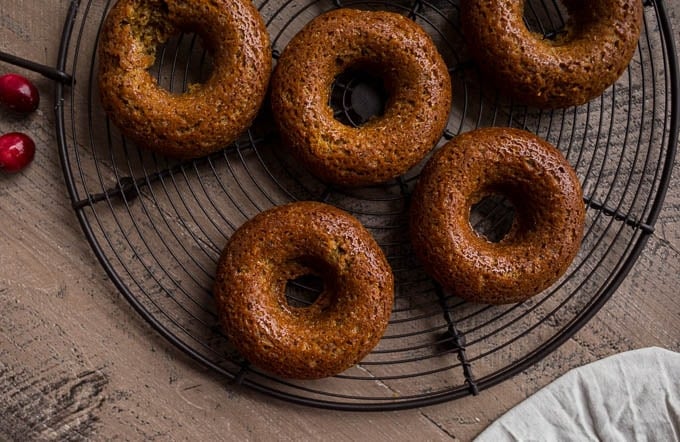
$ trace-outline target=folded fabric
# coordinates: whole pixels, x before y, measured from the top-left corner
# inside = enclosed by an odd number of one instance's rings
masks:
[[[519,441],[680,441],[680,354],[660,348],[647,348],[618,354],[570,371],[512,409],[493,423],[474,440],[478,442]]]

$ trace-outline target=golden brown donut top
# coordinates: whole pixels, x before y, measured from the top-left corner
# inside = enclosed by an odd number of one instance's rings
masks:
[[[462,134],[438,150],[423,170],[413,196],[410,211],[411,235],[416,253],[426,269],[437,281],[456,295],[471,301],[497,304],[522,301],[546,288],[564,273],[578,251],[583,232],[585,213],[580,184],[572,168],[556,148],[533,134],[522,130],[509,128],[484,128]],[[512,202],[517,212],[510,232],[499,242],[490,242],[474,230],[469,221],[471,207],[489,194],[502,194]]]
[[[271,53],[267,31],[258,12],[248,0],[119,0],[109,12],[102,29],[98,50],[99,62],[98,80],[102,106],[121,132],[142,146],[172,156],[185,158],[201,156],[225,147],[232,142],[250,125],[265,95],[271,68]],[[157,46],[182,31],[199,33],[212,56],[212,73],[205,83],[189,85],[187,93],[176,94],[162,88],[147,70],[154,64]]]
[[[431,39],[423,29],[411,20],[399,14],[381,11],[364,11],[349,9],[338,9],[315,18],[298,33],[283,51],[272,78],[272,108],[284,141],[313,174],[328,182],[351,186],[382,182],[400,175],[421,160],[439,139],[446,125],[451,99],[451,85],[447,68]],[[335,119],[329,102],[332,84],[336,76],[348,70],[358,68],[364,69],[382,78],[389,96],[383,115],[375,117],[359,127],[348,126]]]
[[[380,341],[390,315],[393,301],[393,276],[381,249],[360,222],[342,210],[318,202],[296,202],[265,211],[243,225],[230,238],[219,263],[214,291],[221,321],[230,340],[247,360],[256,365],[280,376],[306,379],[330,376],[351,367],[364,357]],[[306,274],[315,274],[324,280],[324,289],[315,303],[308,307],[291,307],[285,299],[286,282]]]
[[[616,81],[626,68],[637,46],[642,24],[642,2],[638,0],[563,0],[569,16],[564,31],[552,40],[529,30],[523,21],[524,0],[461,0],[461,23],[471,55],[477,62],[482,72],[506,92],[524,104],[555,108],[582,104],[602,94],[604,90]]]

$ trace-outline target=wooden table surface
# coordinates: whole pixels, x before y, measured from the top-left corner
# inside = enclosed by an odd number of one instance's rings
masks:
[[[548,357],[510,380],[482,392],[480,396],[409,411],[372,413],[334,412],[292,405],[229,385],[202,366],[190,360],[154,332],[121,297],[94,256],[76,220],[66,191],[56,146],[52,81],[0,62],[0,73],[18,71],[35,81],[43,98],[38,111],[24,118],[0,110],[0,132],[21,131],[31,134],[38,146],[35,162],[23,173],[0,178],[0,439],[18,440],[33,439],[64,440],[96,439],[165,440],[249,440],[353,440],[469,440],[511,407],[572,368],[626,350],[654,345],[680,351],[680,174],[676,169],[658,223],[637,263],[612,298],[584,328]],[[60,33],[69,2],[65,0],[12,2],[0,0],[0,49],[48,65],[55,65]],[[668,3],[676,41],[680,41],[680,4],[675,0]]]

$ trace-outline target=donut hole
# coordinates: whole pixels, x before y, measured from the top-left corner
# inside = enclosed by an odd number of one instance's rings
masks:
[[[517,209],[509,197],[500,193],[491,193],[483,196],[475,203],[471,205],[469,220],[470,224],[477,235],[484,238],[490,242],[497,243],[503,240],[511,230],[516,218]]]
[[[307,308],[314,304],[319,298],[325,287],[324,279],[320,276],[314,273],[307,273],[291,279],[287,281],[285,292],[285,296],[288,306],[295,308]]]
[[[562,1],[558,1],[548,2],[536,0],[526,0],[524,4],[523,18],[525,25],[529,31],[540,35],[545,39],[555,41],[564,34],[567,21],[568,21],[568,11]]]
[[[384,114],[389,95],[382,78],[374,75],[363,69],[352,68],[344,71],[336,77],[331,89],[330,103],[335,119],[348,126],[359,127],[372,119],[380,117]],[[342,59],[337,61],[342,64]]]
[[[144,63],[149,62],[145,69],[157,83],[159,87],[173,93],[183,93],[191,90],[193,86],[205,83],[212,74],[213,61],[211,52],[200,34],[192,31],[200,28],[200,24],[193,24],[189,21],[180,27],[170,21],[169,16],[170,12],[166,1],[158,1],[142,6],[120,24],[129,25],[132,36],[136,42],[132,45],[142,49],[144,53]]]
[[[154,64],[147,70],[156,81],[159,87],[175,94],[190,92],[196,86],[206,83],[212,74],[213,62],[211,51],[207,47],[199,34],[193,33],[177,33],[158,43],[155,47],[155,55]]]

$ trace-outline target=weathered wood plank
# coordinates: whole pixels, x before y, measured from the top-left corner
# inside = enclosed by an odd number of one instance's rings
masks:
[[[0,176],[0,419],[0,439],[79,440],[211,440],[224,439],[247,440],[469,440],[502,413],[571,368],[628,349],[654,345],[680,351],[680,299],[675,295],[680,281],[680,177],[677,169],[655,232],[641,258],[612,299],[584,329],[547,358],[516,377],[476,396],[419,410],[385,413],[340,413],[291,405],[233,385],[182,355],[159,336],[125,302],[107,278],[87,245],[66,195],[54,137],[51,82],[31,73],[24,73],[38,84],[43,101],[38,112],[22,118],[0,110],[0,132],[19,130],[32,134],[39,147],[35,162],[23,175]],[[0,48],[46,64],[55,64],[58,38],[69,1],[44,2],[35,0],[22,2],[21,7],[11,2],[0,2]],[[680,41],[680,26],[678,2],[666,2],[673,20],[676,41]],[[0,72],[14,69],[0,63]]]

